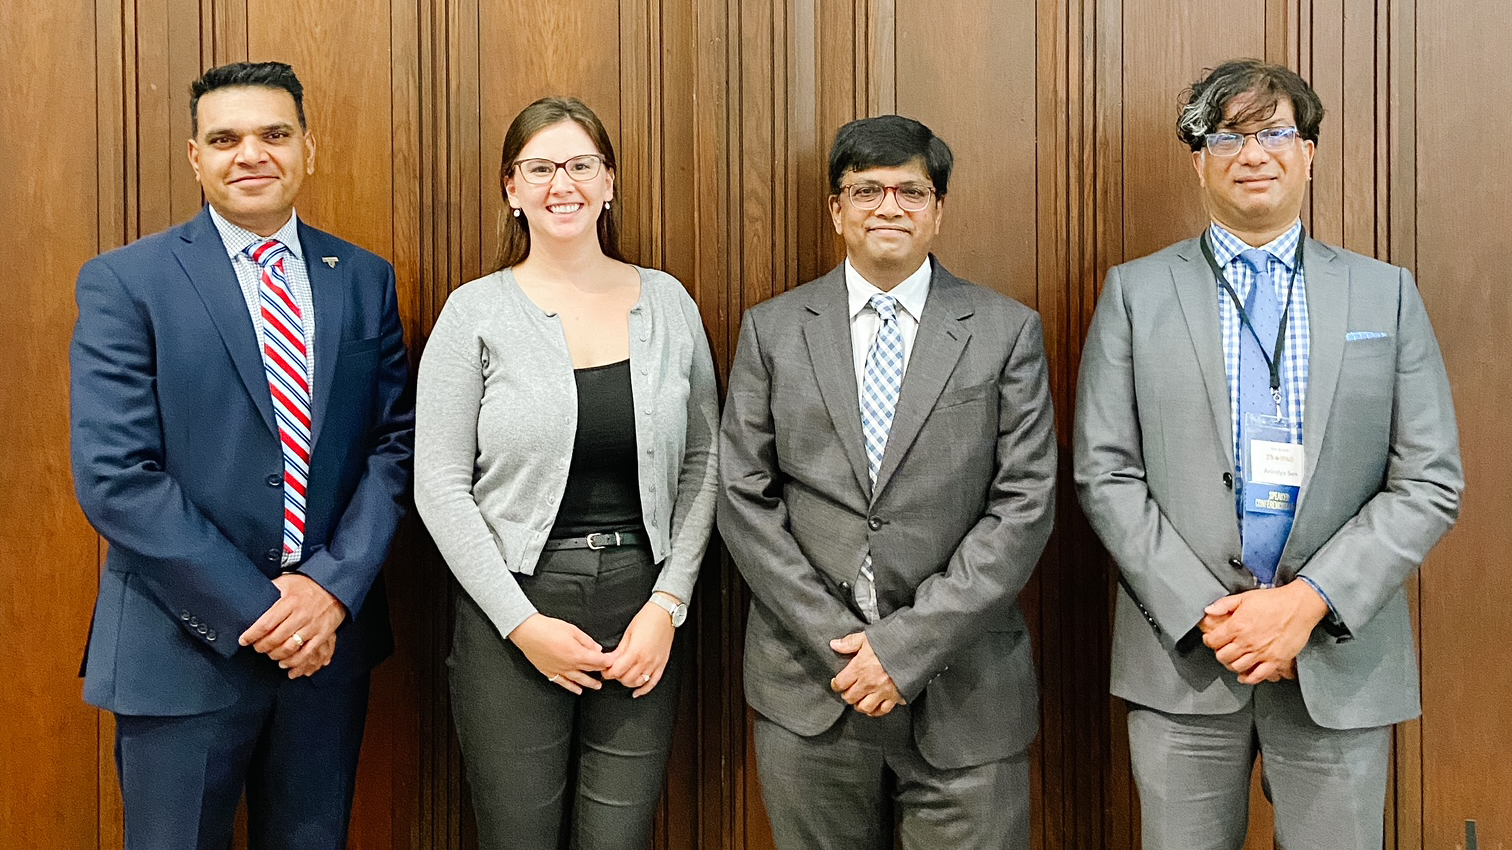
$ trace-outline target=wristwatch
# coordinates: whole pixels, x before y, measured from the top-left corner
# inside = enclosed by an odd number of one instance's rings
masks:
[[[650,599],[653,603],[666,610],[670,616],[673,627],[680,627],[685,622],[687,615],[687,604],[679,602],[675,602],[669,597],[660,593],[653,593]]]

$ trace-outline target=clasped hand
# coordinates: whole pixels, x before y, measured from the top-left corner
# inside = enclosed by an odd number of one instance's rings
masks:
[[[606,680],[613,680],[633,689],[632,697],[637,698],[651,692],[661,681],[669,658],[675,630],[666,609],[648,601],[631,621],[615,650],[605,653],[600,644],[574,624],[538,613],[532,615],[510,633],[509,638],[544,677],[574,694],[581,694],[585,688],[598,691]]]
[[[830,646],[836,653],[853,656],[845,667],[830,682],[832,691],[839,693],[845,701],[861,713],[871,717],[881,717],[889,713],[893,708],[906,702],[872,648],[865,632],[855,632],[831,641]]]
[[[1228,669],[1239,674],[1240,683],[1248,685],[1296,678],[1296,657],[1309,640],[1313,629],[1329,611],[1320,595],[1304,582],[1298,581],[1274,588],[1263,588],[1223,597],[1207,607],[1199,626],[1205,645],[1214,650],[1217,658]]]
[[[345,607],[331,594],[309,577],[298,573],[287,573],[271,580],[280,592],[280,598],[239,637],[239,644],[266,655],[287,670],[290,679],[311,675],[329,664],[334,655],[336,640],[336,631],[347,615]]]

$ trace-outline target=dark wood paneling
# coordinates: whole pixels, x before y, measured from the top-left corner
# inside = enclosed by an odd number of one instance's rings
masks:
[[[8,328],[0,337],[0,417],[11,434],[0,471],[4,508],[0,515],[0,561],[9,576],[0,603],[0,641],[6,645],[5,686],[0,691],[0,845],[8,850],[45,846],[89,847],[96,841],[99,734],[98,713],[80,702],[79,664],[97,583],[98,547],[73,498],[68,458],[67,347],[75,312],[71,285],[80,264],[113,241],[101,233],[95,198],[97,164],[106,141],[93,128],[98,89],[109,91],[112,83],[97,79],[95,55],[79,46],[92,44],[96,25],[95,5],[79,0],[19,0],[0,7],[0,131],[10,144],[10,166],[0,171],[0,196],[6,205],[0,256],[5,258]],[[50,73],[60,54],[76,57],[67,72]]]
[[[895,15],[896,43],[890,59],[895,71],[896,111],[924,122],[953,148],[956,167],[943,208],[941,232],[934,249],[954,273],[1037,307],[1036,197],[1031,188],[1036,185],[1036,12],[1034,0],[994,3],[991,14],[971,3],[897,2]]]
[[[1512,7],[1505,3],[1418,3],[1416,9],[1417,56],[1416,117],[1416,264],[1419,286],[1437,327],[1453,385],[1468,483],[1458,528],[1435,552],[1421,573],[1421,642],[1425,714],[1421,724],[1423,848],[1464,847],[1466,819],[1478,820],[1480,848],[1512,847],[1512,758],[1512,718],[1505,695],[1512,690],[1512,621],[1502,553],[1512,511],[1512,422],[1507,413],[1512,397],[1506,340],[1512,337],[1512,293],[1507,284],[1507,258],[1512,255],[1512,184],[1495,140],[1512,135],[1512,67],[1491,59],[1512,32]]]

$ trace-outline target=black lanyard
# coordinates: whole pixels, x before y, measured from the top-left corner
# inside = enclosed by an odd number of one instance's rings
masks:
[[[1299,236],[1276,339],[1273,347],[1274,355],[1267,353],[1250,320],[1241,300],[1227,279],[1216,259],[1210,243],[1210,231],[1204,233],[1200,240],[1203,254],[1220,286],[1227,292],[1235,307],[1243,326],[1249,330],[1269,368],[1271,393],[1279,416],[1282,402],[1280,372],[1291,298],[1296,280],[1302,269],[1306,236],[1305,227]],[[1260,275],[1257,274],[1254,286],[1260,285]]]

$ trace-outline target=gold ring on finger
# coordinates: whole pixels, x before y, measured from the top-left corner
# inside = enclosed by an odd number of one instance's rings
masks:
[[[292,635],[292,639],[296,645],[296,649],[302,649],[305,642],[303,638],[296,632]]]

